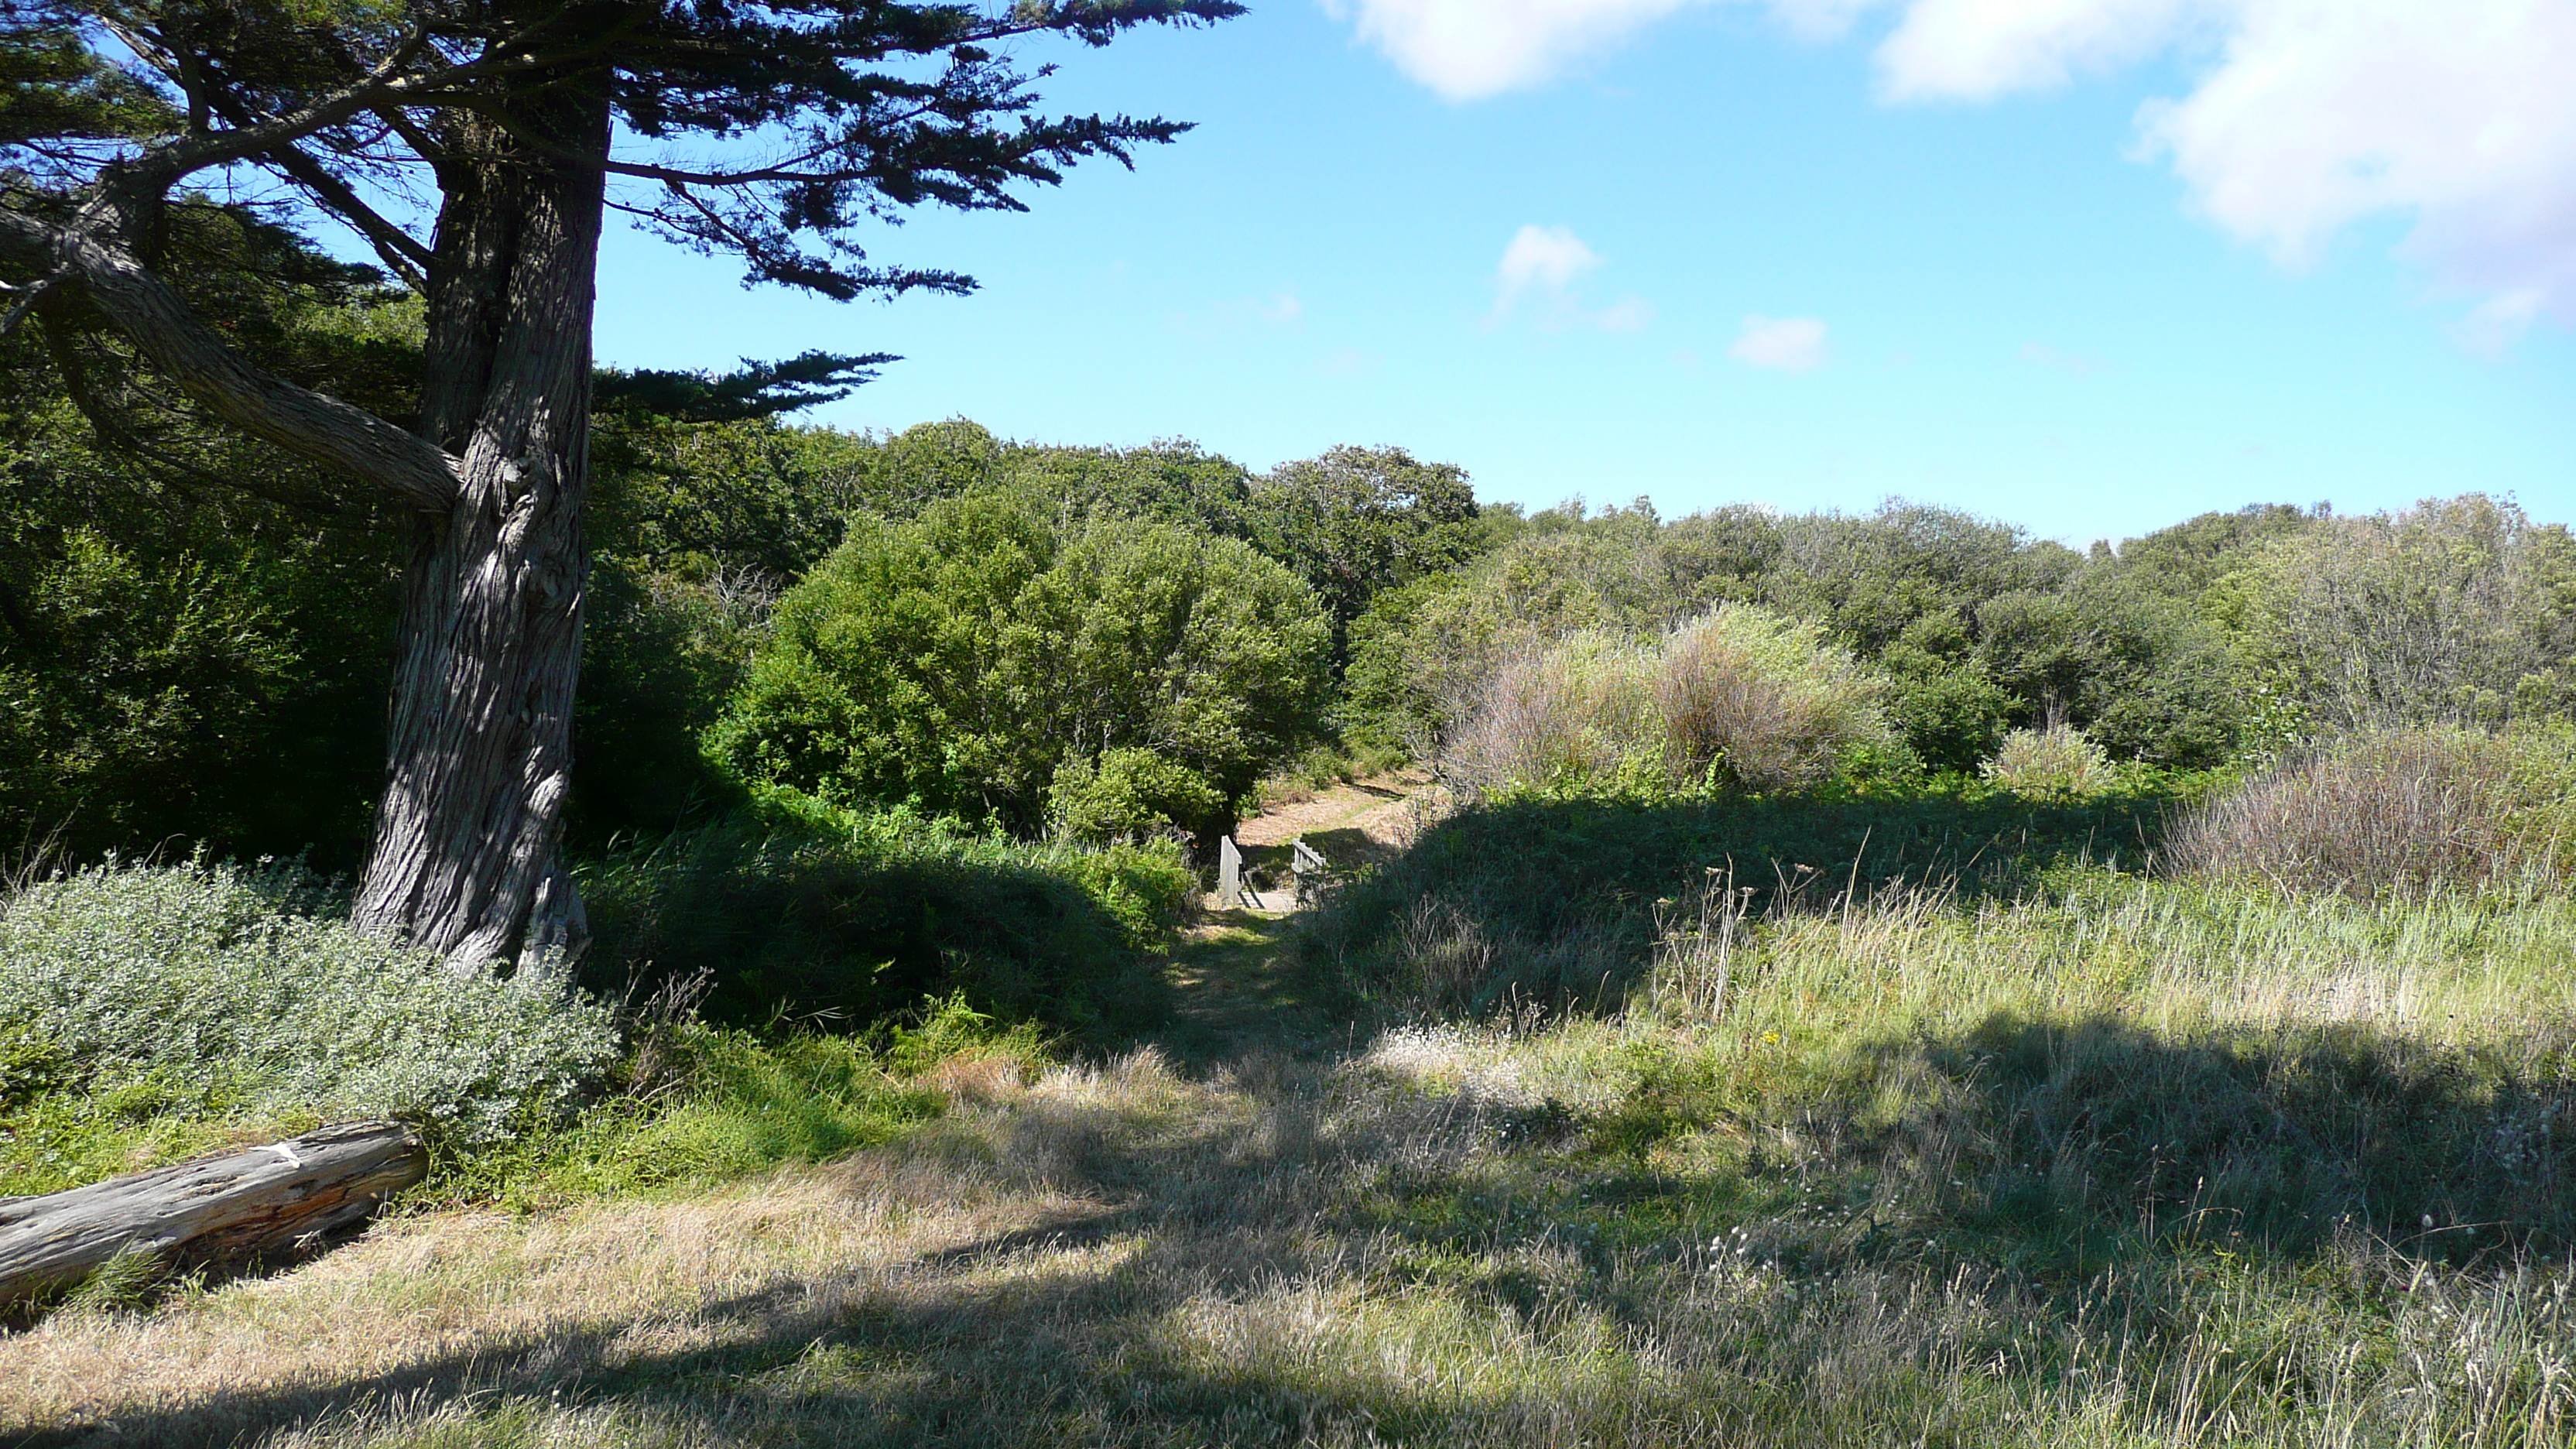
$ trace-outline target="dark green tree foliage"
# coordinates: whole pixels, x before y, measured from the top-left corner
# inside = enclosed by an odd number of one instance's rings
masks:
[[[1348,628],[1378,593],[1465,563],[1472,554],[1478,508],[1464,472],[1453,465],[1420,463],[1404,450],[1344,447],[1333,448],[1318,458],[1280,465],[1255,485],[1246,509],[1252,538],[1265,554],[1286,564],[1322,598],[1333,620],[1336,667],[1348,658]]]
[[[148,387],[120,335],[73,293],[40,299],[41,321],[0,341],[0,814],[9,838],[50,835],[75,852],[200,844],[241,855],[315,849],[323,862],[350,863],[381,773],[383,698],[400,556],[377,501],[313,465],[232,432]],[[245,210],[192,200],[169,210],[161,255],[184,292],[262,364],[287,377],[325,379],[392,415],[408,411],[419,336],[416,306],[374,271],[335,262]]]
[[[901,359],[891,354],[841,355],[811,350],[792,359],[767,364],[746,358],[740,370],[722,375],[704,371],[600,368],[593,383],[594,411],[604,413],[638,413],[685,423],[721,423],[768,417],[842,399],[877,375],[876,368]]]
[[[1751,602],[1817,622],[1889,677],[1888,709],[1917,757],[1930,769],[1966,771],[1990,756],[2005,730],[2059,721],[2085,727],[2119,756],[2186,768],[2217,763],[2236,745],[2246,686],[2227,635],[2192,598],[2174,597],[2110,554],[2094,558],[1955,511],[1893,504],[1871,515],[1786,515],[1736,507],[1666,523],[1644,504],[1587,517],[1579,504],[1524,519],[1509,542],[1453,576],[1385,594],[1353,627],[1345,727],[1362,736],[1433,742],[1491,661],[1519,643],[1585,628],[1650,636],[1726,602]],[[2261,527],[2197,541],[2214,558],[2259,540]]]
[[[2196,603],[2225,577],[2246,567],[2270,541],[2300,533],[2325,515],[2322,506],[2307,511],[2287,504],[2251,505],[2233,512],[2210,512],[2122,543],[2116,552],[2118,571],[2143,588]]]
[[[7,0],[0,22],[0,279],[14,299],[0,332],[34,314],[50,333],[55,300],[95,308],[132,346],[156,391],[184,395],[232,428],[358,481],[413,517],[374,842],[354,895],[353,920],[439,950],[466,972],[530,952],[582,947],[584,914],[560,853],[581,650],[596,254],[611,206],[672,242],[741,260],[749,278],[849,297],[972,288],[953,271],[871,262],[852,230],[926,203],[964,210],[1022,209],[1019,192],[1090,156],[1121,159],[1186,127],[1154,118],[1044,115],[1015,43],[1051,33],[1098,45],[1141,23],[1206,21],[1240,13],[1233,0],[1022,0],[1006,7],[823,0],[780,6],[628,0],[275,4],[270,0]],[[424,303],[418,398],[398,415],[354,395],[348,379],[270,369],[193,294],[167,248],[170,217],[208,177],[326,215],[359,236]],[[844,386],[867,359],[808,357],[744,380],[645,378],[679,416],[719,419]],[[265,282],[256,268],[206,274],[213,291]]]
[[[769,642],[709,744],[747,782],[789,787],[839,801],[901,803],[1030,832],[1041,828],[1059,767],[1125,748],[1145,749],[1190,771],[1228,806],[1316,727],[1325,696],[1326,625],[1312,596],[1293,576],[1240,543],[1169,524],[1103,514],[1060,522],[1008,493],[986,492],[940,502],[908,524],[858,520],[843,547],[780,601]],[[1206,818],[1175,822],[1198,831],[1225,823]]]

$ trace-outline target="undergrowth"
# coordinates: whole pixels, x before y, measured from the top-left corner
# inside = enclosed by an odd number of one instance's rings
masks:
[[[632,991],[703,973],[712,984],[704,1008],[711,1021],[759,1026],[784,1020],[853,1031],[929,997],[961,992],[979,1009],[1098,1044],[1153,1030],[1169,1015],[1168,993],[1157,960],[1197,903],[1197,882],[1176,844],[1091,846],[1061,841],[1026,843],[901,811],[855,812],[778,790],[759,814],[612,849],[582,868],[580,880],[599,937],[585,970],[597,990]]]

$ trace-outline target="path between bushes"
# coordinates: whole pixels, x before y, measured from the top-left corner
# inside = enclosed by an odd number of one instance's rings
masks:
[[[245,1444],[313,1449],[426,1441],[602,1444],[901,1443],[981,1435],[994,1447],[1060,1437],[1046,1402],[1116,1419],[1145,1382],[1115,1367],[1151,1351],[1166,1313],[1192,1303],[1265,1333],[1274,1306],[1239,1301],[1241,1287],[1291,1270],[1325,1203],[1319,1129],[1340,1059],[1359,1047],[1301,992],[1284,913],[1216,909],[1186,933],[1169,962],[1177,1020],[1159,1040],[1109,1062],[1057,1068],[1026,1084],[991,1072],[950,1074],[951,1111],[903,1142],[717,1189],[582,1202],[529,1214],[469,1210],[395,1218],[297,1270],[181,1294],[144,1311],[63,1312],[0,1340],[0,1445]],[[1321,839],[1338,862],[1403,840],[1413,780],[1344,785],[1245,822],[1252,850]],[[1147,1412],[1167,1430],[1198,1426],[1194,1410]],[[1375,1129],[1326,1157],[1383,1152]],[[1040,1363],[1022,1353],[1030,1341],[1057,1345]]]
[[[1426,775],[1408,771],[1340,783],[1299,800],[1285,801],[1241,822],[1234,835],[1244,857],[1246,878],[1269,915],[1295,910],[1291,843],[1301,840],[1324,857],[1332,871],[1345,871],[1383,859],[1408,845],[1442,796]],[[1221,911],[1240,907],[1240,902],[1221,902],[1210,896],[1209,908]]]

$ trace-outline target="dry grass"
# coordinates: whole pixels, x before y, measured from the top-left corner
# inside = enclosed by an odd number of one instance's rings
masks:
[[[1151,1052],[1036,1077],[955,1069],[956,1110],[903,1142],[709,1197],[401,1220],[294,1274],[186,1295],[144,1313],[68,1313],[0,1342],[0,1441],[284,1445],[1210,1444],[2529,1445],[2565,1443],[2576,1402],[2576,1279],[2535,1224],[2571,1200],[2563,982],[2576,908],[2545,901],[2503,914],[2456,901],[2374,906],[2145,885],[2099,874],[2047,899],[1967,908],[1924,893],[1762,923],[1730,919],[1721,882],[1697,917],[1667,922],[1663,990],[1621,1014],[1549,1024],[1425,1022],[1356,1042],[1337,1060],[1248,1048],[1196,1079]],[[2402,1242],[2382,1213],[2266,1239],[2239,1205],[2335,1185],[2246,1177],[2253,1167],[2311,1156],[2370,1170],[2406,1152],[2531,1219],[2486,1250],[2445,1256],[2440,1235]],[[2381,1044],[2334,1091],[2372,1104],[2376,1135],[2280,1145],[2330,1109],[2278,1061],[2325,1040]],[[2418,1099],[2379,1099],[2376,1071],[2415,1084]],[[2409,1065],[2489,1061],[2457,1082]],[[2035,1036],[1994,1038],[1995,1021],[2036,1022]],[[1730,985],[1706,990],[1722,946]]]

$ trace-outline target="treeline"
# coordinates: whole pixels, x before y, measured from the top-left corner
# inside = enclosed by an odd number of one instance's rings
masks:
[[[2063,726],[2126,768],[2190,772],[2265,753],[2317,730],[2395,719],[2487,723],[2564,712],[2576,687],[2576,548],[2565,529],[2475,493],[2382,517],[2258,505],[2083,553],[1965,513],[1896,503],[1862,516],[1733,507],[1666,521],[1650,506],[1478,507],[1462,471],[1389,449],[1342,448],[1260,474],[1183,442],[1120,450],[1011,443],[960,420],[881,437],[792,425],[785,414],[846,391],[875,359],[811,358],[724,375],[601,374],[574,830],[592,848],[781,798],[1089,840],[1208,834],[1229,824],[1264,773],[1314,746],[1444,761],[1501,681],[1610,680],[1599,708],[1639,711],[1688,635],[1698,679],[1842,680],[1804,703],[1846,722],[1774,781],[1749,742],[1706,736],[1676,754],[1708,788],[1774,788],[1824,769],[1929,781],[1991,765],[2011,731]],[[380,779],[383,700],[405,548],[373,499],[156,393],[101,320],[57,309],[0,343],[0,824],[84,854],[176,842],[347,862]],[[201,298],[269,366],[406,416],[422,333],[415,300],[234,210],[175,208],[170,254],[215,279]],[[1712,648],[1755,661],[1718,670]]]
[[[1739,506],[1665,522],[1647,502],[1587,515],[1578,504],[1485,530],[1504,541],[1471,565],[1386,594],[1356,624],[1344,717],[1347,729],[1435,753],[1513,653],[1585,633],[1642,643],[1731,605],[1808,623],[1876,672],[1873,686],[1906,752],[1897,769],[1966,773],[1993,759],[2008,731],[2062,725],[2081,730],[2115,759],[2175,770],[2208,769],[2320,730],[2408,720],[2491,724],[2566,711],[2576,680],[2576,548],[2564,526],[2535,524],[2514,504],[2471,494],[2394,514],[2350,517],[2274,504],[2210,514],[2088,554],[1956,511],[1892,503],[1870,515],[1786,514]]]

